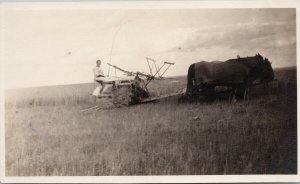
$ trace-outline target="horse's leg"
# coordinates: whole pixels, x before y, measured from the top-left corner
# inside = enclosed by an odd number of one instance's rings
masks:
[[[244,102],[245,101],[249,100],[249,87],[246,87],[244,91],[243,98]]]
[[[187,83],[187,88],[186,93],[189,94],[193,93],[195,86],[196,86],[195,81],[195,64],[194,64],[190,65],[190,66],[188,70]]]
[[[211,100],[214,100],[216,97],[215,90],[215,86],[210,86],[209,88],[210,96]]]
[[[263,92],[264,94],[268,94],[268,89],[267,91],[268,87],[268,83],[266,81],[263,85]]]
[[[237,97],[238,90],[238,86],[234,85],[233,85],[230,87],[232,88],[229,94],[229,103],[233,103],[231,102],[235,103],[237,100],[236,95]]]
[[[233,87],[231,93],[229,97],[229,101],[231,104],[231,102],[235,103],[237,100],[236,96],[237,92],[237,88],[235,87]]]
[[[238,95],[239,99],[243,99],[245,101],[247,97],[247,85],[242,85],[244,84],[240,85],[239,90],[239,91]]]
[[[215,98],[215,86],[213,85],[206,85],[202,87],[202,93],[204,97],[205,95],[205,99],[208,101],[213,101]]]
[[[245,84],[241,84],[237,86],[237,89],[235,95],[237,99],[241,99],[245,100],[245,99],[247,92],[247,88]]]

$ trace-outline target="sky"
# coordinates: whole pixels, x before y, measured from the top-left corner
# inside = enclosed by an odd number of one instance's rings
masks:
[[[104,73],[108,75],[108,62],[130,71],[149,72],[145,57],[150,57],[161,63],[165,61],[176,63],[166,72],[167,76],[186,75],[189,65],[196,62],[217,60],[224,61],[231,58],[250,56],[259,53],[271,61],[273,68],[291,66],[296,66],[296,9],[150,9],[73,9],[38,9],[29,10],[21,8],[17,9],[4,7],[1,16],[2,27],[1,32],[2,37],[1,54],[4,70],[4,88],[11,88],[54,85],[93,82],[93,75],[92,71],[97,59],[101,59]],[[110,75],[115,74],[114,70],[110,70]],[[123,75],[118,71],[117,76]]]

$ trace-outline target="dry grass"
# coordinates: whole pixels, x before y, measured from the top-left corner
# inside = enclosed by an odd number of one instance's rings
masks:
[[[297,127],[295,87],[288,88],[289,84],[281,78],[281,82],[269,87],[269,95],[260,95],[246,102],[241,101],[234,104],[223,101],[218,101],[211,103],[178,104],[175,98],[156,103],[109,110],[92,111],[82,114],[79,110],[89,105],[94,101],[82,100],[76,100],[76,96],[66,104],[60,102],[56,96],[48,96],[48,99],[57,100],[58,104],[47,103],[47,97],[40,100],[41,106],[37,104],[27,106],[17,105],[9,105],[8,100],[5,114],[6,142],[6,175],[10,176],[63,175],[155,175],[234,174],[297,174],[297,153],[296,149]],[[169,83],[169,87],[159,84],[151,86],[161,93],[166,93],[180,90],[180,86],[184,86],[185,81],[182,77],[177,83],[161,82]],[[83,99],[88,92],[81,93]],[[253,93],[261,91],[257,88]],[[65,96],[68,90],[64,90]]]
[[[88,83],[84,84],[64,85],[59,86],[43,87],[28,88],[16,89],[9,89],[5,91],[5,108],[24,108],[40,106],[49,106],[72,105],[90,105],[95,103],[95,98],[91,94],[95,88],[96,85],[93,83]],[[186,86],[186,81],[185,77],[178,77],[175,79],[167,79],[158,81],[154,81],[150,83],[148,87],[149,91],[152,96],[156,96],[173,93],[182,90],[182,88]]]

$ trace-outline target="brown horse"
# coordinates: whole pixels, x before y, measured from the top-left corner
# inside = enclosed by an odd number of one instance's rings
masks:
[[[255,80],[259,80],[261,82],[268,82],[274,79],[274,73],[271,64],[267,58],[264,59],[259,53],[256,56],[250,57],[231,59],[223,62],[219,61],[208,62],[204,61],[192,64],[188,70],[187,93],[188,96],[196,97],[200,95],[209,96],[214,95],[216,86],[223,86],[232,88],[232,91],[234,91],[234,96],[238,98],[242,98],[245,94],[247,89]]]

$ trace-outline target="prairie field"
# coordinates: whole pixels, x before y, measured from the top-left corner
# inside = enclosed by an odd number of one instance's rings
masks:
[[[6,89],[5,94],[5,148],[6,176],[88,176],[121,175],[187,175],[254,174],[297,174],[297,96],[296,67],[275,69],[275,77],[277,81],[271,83],[267,86],[257,86],[251,89],[249,100],[233,103],[223,99],[217,99],[213,102],[179,103],[176,96],[153,103],[110,109],[105,109],[83,112],[81,110],[95,105],[95,99],[90,94],[94,88],[94,84],[83,84],[16,89]],[[186,77],[175,77],[171,79],[156,81],[149,86],[150,93],[155,96],[181,91],[186,85]]]

